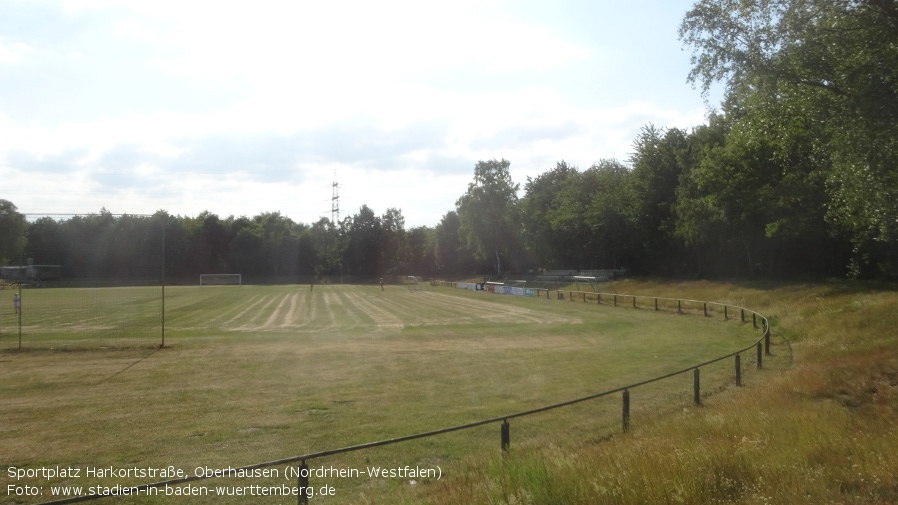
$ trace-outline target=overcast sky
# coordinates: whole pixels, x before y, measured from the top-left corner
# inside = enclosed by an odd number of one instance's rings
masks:
[[[489,0],[270,1],[108,0],[0,0],[0,197],[12,201],[22,213],[96,213],[103,207],[114,213],[152,213],[158,210],[193,217],[206,210],[224,217],[279,211],[297,222],[310,223],[331,215],[332,182],[337,178],[341,216],[354,215],[364,203],[380,216],[391,206],[402,210],[407,226],[435,226],[467,188],[478,160],[509,159],[513,178],[520,184],[565,160],[583,170],[602,159],[628,160],[633,140],[644,125],[689,128],[705,123],[707,103],[687,81],[689,54],[677,38],[677,28],[692,0],[493,1]]]

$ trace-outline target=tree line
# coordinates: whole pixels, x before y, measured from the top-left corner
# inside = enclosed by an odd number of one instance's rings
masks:
[[[66,266],[73,275],[106,275],[135,261],[136,256],[164,227],[166,272],[173,277],[194,277],[202,273],[233,272],[260,278],[294,278],[310,276],[348,276],[361,279],[397,275],[451,276],[477,274],[501,277],[546,269],[624,268],[645,275],[769,277],[848,276],[898,279],[898,51],[898,4],[891,0],[699,0],[681,21],[680,38],[693,52],[690,80],[706,91],[717,81],[726,87],[721,108],[710,113],[706,123],[687,130],[646,125],[633,142],[633,152],[627,160],[603,159],[584,169],[560,161],[521,185],[511,179],[508,159],[478,161],[467,190],[435,226],[406,229],[401,209],[391,208],[379,216],[366,205],[337,223],[325,218],[311,224],[297,223],[278,213],[224,218],[205,212],[195,217],[172,216],[161,210],[151,217],[115,216],[107,212],[62,221],[46,218],[26,223],[11,202],[0,200],[0,259],[7,263],[23,256]]]

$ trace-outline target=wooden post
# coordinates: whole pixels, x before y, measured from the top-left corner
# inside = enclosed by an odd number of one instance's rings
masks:
[[[753,324],[754,328],[757,328],[756,313],[753,312],[752,314]]]
[[[633,296],[632,301],[633,308],[637,308],[637,305],[636,296]]]
[[[654,310],[657,311],[659,310],[658,305],[658,300],[656,297],[654,300]]]
[[[694,405],[701,405],[700,388],[700,372],[699,368],[694,368]]]
[[[740,354],[735,354],[735,378],[736,386],[741,386],[741,359]]]
[[[756,346],[757,358],[757,369],[762,369],[762,345],[759,341]]]
[[[741,315],[741,320],[744,324],[745,320],[745,311],[744,309],[740,309]]]
[[[510,444],[510,428],[509,424],[507,420],[503,420],[501,427],[501,447],[503,454],[507,454]]]
[[[703,304],[704,317],[708,317],[707,307],[707,303],[705,301]]]
[[[681,301],[682,300],[678,300],[678,309],[677,313],[680,314],[682,314]]]
[[[309,495],[308,491],[309,485],[309,476],[308,467],[304,459],[298,467],[298,505],[308,505],[309,501]]]
[[[728,320],[728,306],[724,305],[724,312],[725,320]]]
[[[614,305],[616,308],[617,304],[617,295],[615,294],[613,298],[614,302]]]
[[[765,354],[769,356],[770,354],[770,337],[769,328],[765,328],[764,342],[765,346]]]
[[[623,432],[627,433],[629,429],[630,411],[630,396],[629,391],[625,389],[622,396],[622,424]]]

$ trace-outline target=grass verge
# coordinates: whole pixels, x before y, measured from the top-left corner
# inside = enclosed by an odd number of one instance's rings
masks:
[[[666,283],[629,281],[615,284],[617,291],[730,302],[755,309],[771,318],[776,336],[773,360],[743,388],[728,388],[704,400],[703,405],[670,411],[636,424],[630,432],[599,443],[562,443],[518,448],[505,458],[493,456],[467,462],[467,471],[429,488],[425,502],[433,504],[507,504],[780,503],[898,503],[898,331],[898,294],[893,286],[871,285],[840,281],[820,284],[738,284],[703,282]]]

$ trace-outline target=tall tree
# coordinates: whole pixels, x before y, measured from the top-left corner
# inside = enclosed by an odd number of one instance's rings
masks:
[[[630,265],[644,272],[655,272],[674,273],[681,262],[682,242],[675,237],[676,217],[674,210],[681,175],[687,170],[686,159],[689,148],[689,134],[684,130],[658,128],[651,124],[643,127],[633,143],[634,151],[629,159],[632,169],[630,188],[633,200],[632,217],[634,243],[639,245],[633,252],[635,263]]]
[[[521,226],[517,206],[519,186],[511,180],[509,160],[479,161],[475,167],[474,180],[469,184],[466,193],[456,201],[456,208],[459,220],[459,233],[462,241],[481,263],[483,271],[503,275],[505,271],[514,269],[521,258]]]
[[[532,178],[528,177],[525,187],[525,194],[519,204],[526,241],[533,253],[538,268],[568,268],[582,263],[582,249],[584,238],[580,232],[584,221],[576,217],[578,207],[566,208],[567,205],[577,205],[582,212],[582,202],[576,201],[570,193],[579,188],[580,174],[576,167],[569,164],[562,160],[551,170]]]
[[[355,215],[350,219],[346,231],[346,248],[344,252],[344,261],[347,271],[351,275],[369,278],[386,274],[379,267],[381,260],[382,221],[367,205],[363,205]]]
[[[16,206],[11,202],[4,199],[0,199],[0,264],[18,263],[21,257],[25,244],[25,236],[26,222],[23,214],[19,213]]]
[[[617,160],[602,160],[584,172],[582,187],[594,188],[588,196],[584,219],[590,231],[587,243],[591,261],[586,268],[618,268],[629,265],[621,262],[629,259],[632,239],[632,198],[629,190],[631,172]]]
[[[694,49],[690,79],[700,83],[706,91],[714,81],[725,81],[729,97],[739,105],[740,122],[761,132],[767,125],[757,118],[772,118],[771,110],[792,111],[791,116],[802,118],[781,132],[790,135],[813,135],[811,154],[825,180],[827,220],[850,236],[855,248],[854,268],[857,273],[881,273],[898,276],[898,50],[898,7],[894,1],[866,0],[700,0],[684,19],[680,28],[680,38]]]
[[[440,222],[435,228],[434,261],[437,272],[444,275],[455,275],[463,273],[469,273],[474,267],[473,255],[465,248],[460,236],[460,225],[457,211],[449,211],[442,218]]]
[[[381,237],[379,241],[379,250],[378,275],[394,275],[401,274],[408,264],[408,259],[404,255],[403,248],[406,234],[404,226],[405,221],[400,209],[390,207],[380,219],[381,227]]]

